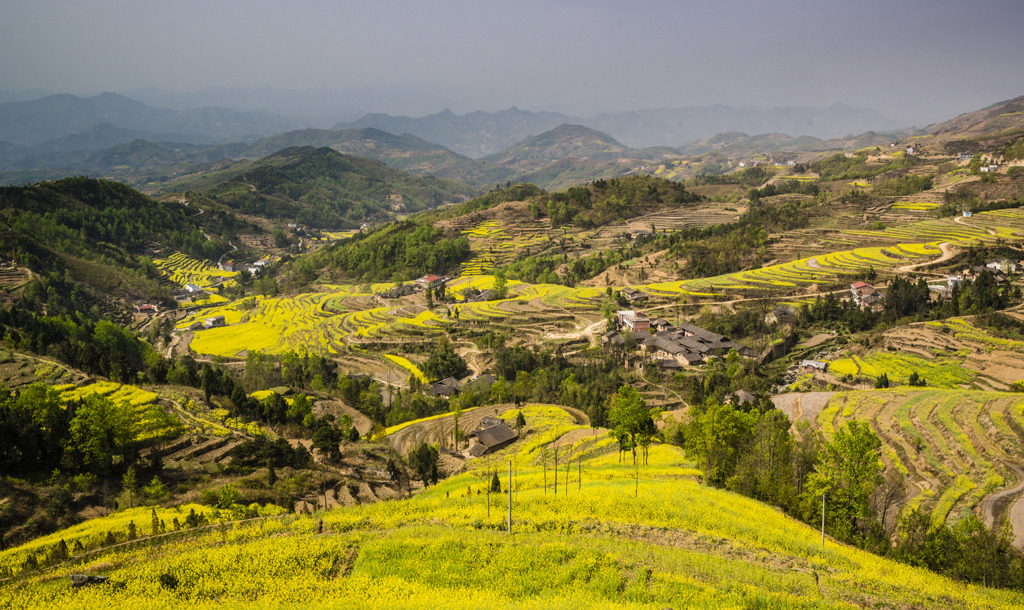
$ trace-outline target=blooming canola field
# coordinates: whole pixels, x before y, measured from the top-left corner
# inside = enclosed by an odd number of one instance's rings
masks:
[[[409,499],[330,510],[308,516],[292,515],[243,521],[230,514],[207,515],[215,526],[172,536],[145,538],[65,563],[44,574],[24,574],[0,590],[0,607],[145,608],[279,607],[314,604],[318,607],[465,607],[467,599],[486,607],[639,607],[795,608],[913,607],[946,608],[1019,607],[1024,601],[1020,593],[959,585],[940,576],[827,540],[823,548],[817,530],[753,500],[697,483],[692,467],[676,447],[652,446],[650,465],[638,468],[618,463],[614,447],[596,448],[599,439],[580,439],[569,453],[584,457],[580,465],[561,472],[557,496],[552,485],[553,472],[541,467],[551,443],[578,428],[567,414],[547,405],[524,408],[527,422],[547,443],[516,444],[481,467],[445,480]],[[108,584],[72,590],[66,576],[75,572],[110,576]],[[513,463],[511,535],[506,530],[510,459]],[[95,520],[91,531],[124,529],[122,521]],[[493,471],[497,471],[503,494],[483,493]],[[26,556],[24,548],[0,552],[0,562]],[[163,508],[157,518],[171,518]]]

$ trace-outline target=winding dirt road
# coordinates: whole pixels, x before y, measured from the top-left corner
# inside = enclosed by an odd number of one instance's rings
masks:
[[[921,267],[935,265],[949,260],[954,257],[957,253],[950,242],[942,242],[939,246],[942,253],[939,258],[932,260],[914,264],[901,266],[895,270],[899,273],[910,273]]]
[[[1024,469],[1015,464],[1007,464],[1018,475],[1018,482],[1015,486],[987,496],[982,500],[982,519],[986,526],[990,528],[995,524],[996,516],[1003,513],[1009,522],[1015,537],[1014,546],[1021,547],[1024,543],[1024,504],[1021,500],[1021,495],[1024,490]]]

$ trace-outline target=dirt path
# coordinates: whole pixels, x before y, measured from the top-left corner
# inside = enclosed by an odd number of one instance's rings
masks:
[[[1024,531],[1024,503],[1019,501],[1019,497],[1024,488],[1024,469],[1015,464],[1007,464],[1018,475],[1018,482],[1015,486],[990,495],[983,499],[981,509],[983,521],[988,528],[993,527],[997,516],[1007,507],[1006,516],[1010,521],[1015,537],[1015,545],[1019,547],[1024,543],[1020,536]]]
[[[602,319],[580,330],[564,333],[545,333],[543,339],[575,339],[585,337],[589,340],[591,346],[598,346],[597,334],[598,330],[602,328],[602,326],[607,324],[607,320]]]
[[[789,418],[793,422],[803,419],[813,425],[816,421],[819,414],[836,392],[809,392],[807,393],[789,393],[773,396],[772,400],[777,409],[784,412]]]
[[[978,226],[967,222],[963,216],[957,216],[954,220],[956,223],[973,228],[985,230],[988,234],[993,235],[998,235],[998,232],[993,229],[986,227]]]
[[[942,253],[940,257],[936,259],[914,264],[902,266],[896,269],[896,273],[910,273],[921,267],[935,265],[947,261],[954,257],[957,253],[950,242],[942,242],[939,246]]]

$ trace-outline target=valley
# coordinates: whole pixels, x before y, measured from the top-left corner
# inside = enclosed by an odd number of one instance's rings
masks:
[[[471,596],[487,605],[650,605],[766,607],[1010,607],[1019,605],[1024,542],[1024,262],[1024,159],[1019,98],[917,132],[831,141],[727,136],[682,147],[633,149],[591,128],[561,125],[484,156],[495,145],[468,141],[460,152],[370,123],[268,135],[232,159],[175,161],[179,174],[156,180],[145,163],[126,166],[147,195],[115,180],[78,177],[0,188],[0,337],[0,467],[0,606],[296,604],[320,595],[337,605],[452,605]],[[108,575],[108,584],[71,589],[70,574]]]

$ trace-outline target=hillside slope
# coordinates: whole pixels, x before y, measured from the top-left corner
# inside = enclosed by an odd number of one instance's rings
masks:
[[[22,607],[205,607],[217,605],[295,605],[317,598],[318,606],[463,607],[467,598],[486,606],[547,607],[781,607],[836,608],[889,606],[915,608],[1010,607],[1024,602],[1020,594],[958,585],[946,579],[826,540],[823,547],[817,531],[753,500],[696,484],[693,470],[675,448],[657,445],[651,449],[649,464],[636,469],[619,461],[606,436],[596,437],[556,408],[535,405],[526,409],[526,438],[493,457],[476,461],[475,468],[411,498],[299,516],[265,518],[167,534],[90,552],[105,531],[122,532],[131,518],[142,535],[150,534],[152,516],[145,509],[91,522],[89,528],[57,534],[33,545],[0,553],[0,566],[20,574],[0,591],[0,603]],[[84,541],[78,557],[40,574],[17,569],[30,554],[43,556],[62,540],[69,549]],[[164,509],[154,514],[158,521],[184,521],[191,510],[210,524],[244,518],[245,510],[217,511],[184,505],[178,517]],[[558,473],[559,487],[542,465],[559,438],[563,462],[568,454],[583,461]],[[72,591],[67,576],[73,572],[109,576],[109,583]],[[512,534],[505,533],[509,463],[513,465]],[[503,493],[491,495],[484,491],[495,472]]]

